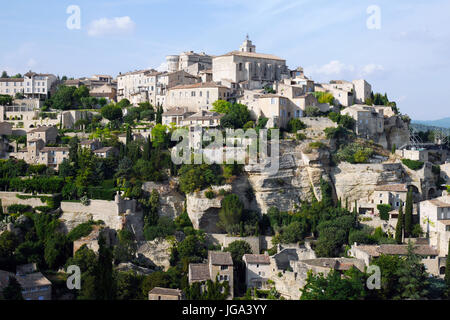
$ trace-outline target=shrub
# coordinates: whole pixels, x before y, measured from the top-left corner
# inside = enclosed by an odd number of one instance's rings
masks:
[[[32,207],[30,205],[16,204],[12,204],[7,207],[7,212],[10,213],[23,213],[32,211]]]
[[[74,241],[86,236],[88,236],[92,231],[93,227],[91,226],[95,224],[93,221],[88,221],[77,226],[68,233],[67,237],[69,241]]]
[[[287,130],[291,133],[295,133],[299,130],[305,129],[306,127],[306,126],[301,120],[297,118],[292,118],[294,119],[290,119],[287,125]]]
[[[301,141],[306,139],[306,135],[302,133],[297,133],[296,136],[296,140],[297,140]]]
[[[309,147],[313,149],[318,149],[327,147],[324,145],[326,144],[324,144],[321,142],[316,141],[314,142],[309,143]]]
[[[320,111],[318,107],[314,106],[307,106],[305,109],[304,114],[305,112],[305,116],[310,117],[316,117],[320,115]]]
[[[422,161],[413,160],[409,159],[401,159],[402,163],[410,169],[413,170],[418,170],[422,168],[424,164],[424,162]]]
[[[379,209],[380,218],[383,220],[389,220],[389,213],[391,210],[391,205],[389,204],[378,204],[377,207],[378,211]]]
[[[336,159],[339,163],[339,161],[346,161],[350,163],[367,163],[369,159],[373,154],[374,152],[372,148],[366,147],[360,144],[356,143],[349,143],[351,144],[344,145],[340,147],[336,154]]]
[[[215,198],[216,194],[213,190],[207,190],[205,193],[205,197],[209,199],[211,199]]]

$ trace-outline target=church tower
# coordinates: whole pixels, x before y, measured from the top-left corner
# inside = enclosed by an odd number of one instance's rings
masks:
[[[239,51],[244,52],[255,52],[255,45],[253,45],[251,40],[249,40],[249,37],[247,33],[246,39],[242,44],[239,49]]]

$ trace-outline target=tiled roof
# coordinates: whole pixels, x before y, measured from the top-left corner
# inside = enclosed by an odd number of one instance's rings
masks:
[[[408,190],[406,184],[388,184],[386,185],[379,185],[375,187],[375,191],[384,191],[401,192],[407,192]]]
[[[173,289],[167,288],[155,287],[151,290],[150,290],[149,294],[166,295],[176,296],[180,296],[182,293],[183,292],[179,289]]]
[[[208,264],[205,263],[201,264],[195,264],[191,263],[190,265],[189,263],[189,269],[190,281],[201,281],[210,279],[209,269]]]
[[[433,199],[428,201],[430,202],[430,203],[437,207],[443,208],[447,208],[450,207],[450,203],[447,203],[438,199]]]
[[[110,151],[114,149],[113,147],[105,147],[98,149],[92,152],[97,153],[104,153]]]
[[[22,78],[0,78],[0,82],[22,82],[25,80]]]
[[[51,282],[40,272],[34,272],[36,273],[32,273],[21,276],[16,276],[16,278],[23,288],[29,288],[52,285],[51,284]]]
[[[268,255],[260,254],[245,254],[244,257],[247,263],[254,264],[270,264],[270,259]]]
[[[225,115],[215,112],[210,112],[203,110],[202,110],[186,118],[185,117],[185,121],[196,120],[204,120],[219,119],[223,117]]]
[[[180,89],[185,89],[204,88],[228,88],[225,86],[219,85],[213,82],[202,82],[200,83],[184,85],[180,85],[170,88],[169,91],[171,90]]]
[[[252,52],[233,51],[218,57],[229,56],[241,56],[255,58],[263,59],[267,59],[276,60],[285,61],[285,59],[280,58],[274,55]]]
[[[177,107],[169,109],[163,113],[163,116],[182,115],[188,113],[187,108]]]
[[[233,265],[232,257],[230,252],[213,251],[209,251],[208,253],[209,255],[208,259],[212,265]]]
[[[28,133],[41,132],[45,132],[51,129],[52,128],[53,128],[57,129],[53,126],[41,126],[36,128],[35,128],[29,131]]]
[[[41,149],[40,152],[48,152],[52,151],[61,152],[65,151],[68,152],[69,150],[69,148],[67,147],[45,147]]]
[[[357,246],[357,248],[368,253],[370,256],[377,257],[382,254],[391,255],[407,255],[408,245],[404,244],[384,244],[382,245],[361,245]],[[434,256],[438,255],[437,250],[433,248],[428,245],[414,245],[414,253],[419,255],[426,256]]]

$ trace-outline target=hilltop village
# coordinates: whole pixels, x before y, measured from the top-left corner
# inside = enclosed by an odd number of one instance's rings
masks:
[[[31,71],[13,76],[3,72],[0,84],[0,297],[6,299],[49,300],[91,299],[208,300],[235,299],[442,299],[450,294],[449,245],[450,233],[450,153],[446,139],[427,131],[419,142],[409,129],[410,120],[385,93],[378,93],[365,79],[337,80],[321,83],[308,78],[301,67],[290,69],[283,58],[259,52],[248,36],[237,50],[216,56],[191,51],[166,57],[167,71],[139,70],[110,75],[96,75],[76,79]],[[172,133],[177,128],[186,128],[189,132],[228,129],[280,130],[278,172],[270,175],[257,166],[246,164],[175,164],[171,161]],[[81,290],[66,287],[70,265],[81,269]],[[381,286],[372,290],[367,285],[370,265],[381,268]]]

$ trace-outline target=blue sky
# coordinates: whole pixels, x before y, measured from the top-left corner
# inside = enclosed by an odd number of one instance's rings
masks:
[[[101,73],[115,76],[120,72],[161,66],[167,54],[175,54],[189,50],[217,55],[237,49],[248,33],[258,52],[271,53],[286,59],[289,67],[303,66],[307,75],[317,81],[364,78],[371,83],[374,91],[388,94],[390,99],[396,100],[402,112],[407,113],[414,119],[430,120],[450,116],[449,98],[450,84],[446,77],[450,72],[450,1],[440,0],[389,1],[341,0],[197,0],[184,1],[164,0],[85,0],[42,0],[38,1],[26,0],[3,1],[0,13],[0,70],[6,70],[11,74],[30,70],[74,77],[87,76]],[[81,13],[81,30],[70,30],[65,25],[70,15],[65,11],[70,4],[79,6]],[[366,10],[372,4],[380,7],[381,29],[367,29],[366,22],[370,15]]]

